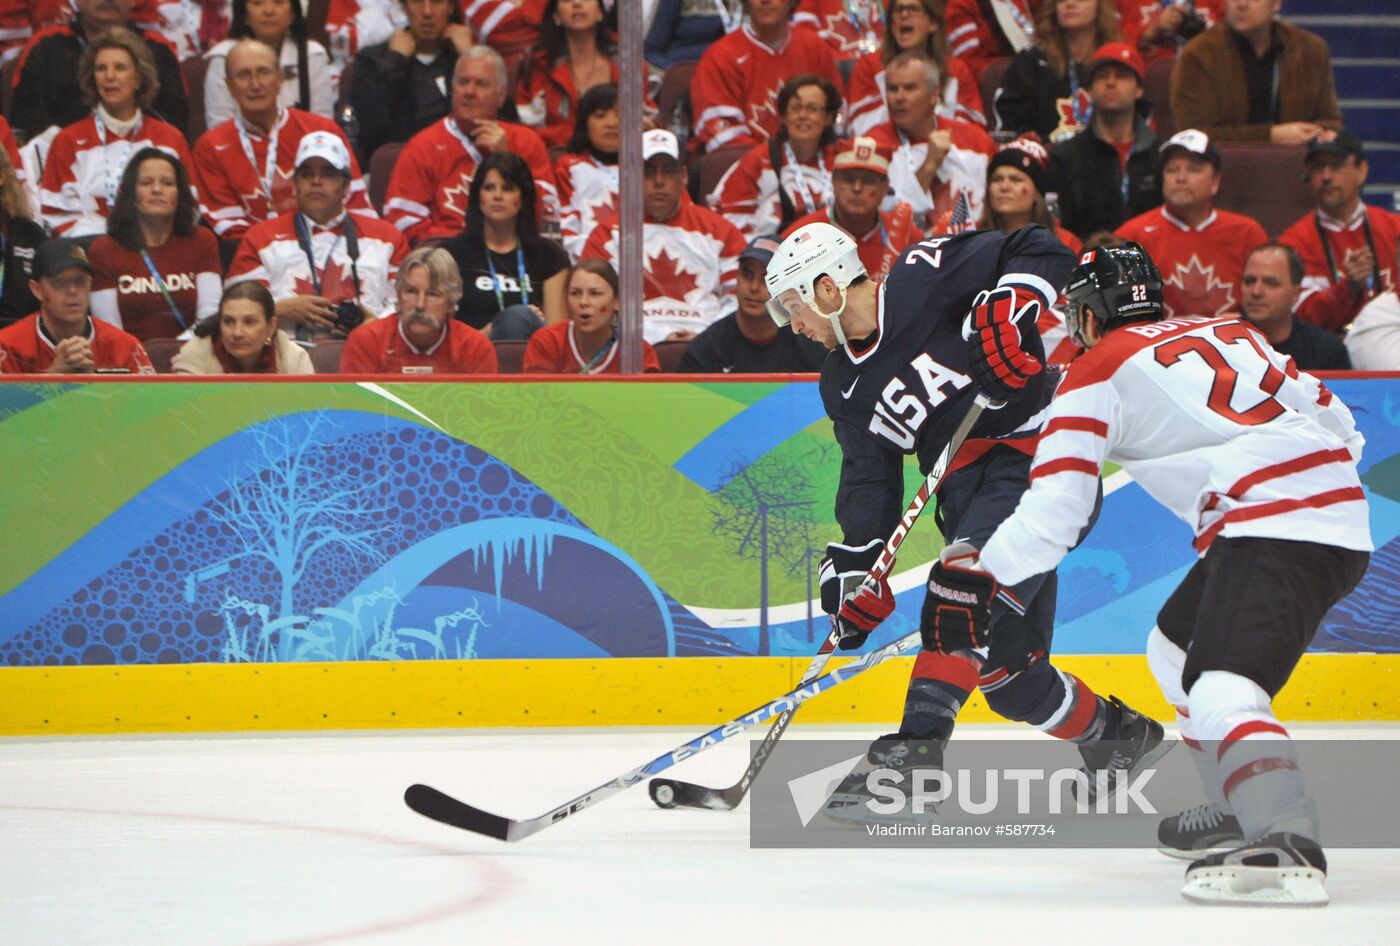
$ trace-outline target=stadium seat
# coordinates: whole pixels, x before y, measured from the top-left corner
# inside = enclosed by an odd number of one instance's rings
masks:
[[[1289,226],[1314,207],[1314,199],[1310,188],[1304,179],[1304,146],[1284,146],[1258,142],[1220,142],[1217,146],[1221,154],[1221,185],[1215,200],[1216,207],[1250,216],[1260,223],[1271,238],[1276,238]]]
[[[996,93],[999,89],[1012,61],[1011,57],[1004,57],[992,61],[987,67],[982,76],[979,89],[983,103],[983,113],[986,117],[989,129],[997,128],[997,120],[994,106]]]
[[[13,91],[14,74],[17,68],[18,56],[14,56],[0,65],[0,112],[9,118]]]
[[[692,121],[690,106],[690,83],[699,62],[682,62],[674,65],[666,71],[657,94],[658,115],[657,127],[676,131],[683,152],[689,137]],[[682,128],[674,127],[677,119],[682,121]],[[683,114],[676,114],[683,106]]]
[[[209,62],[201,56],[196,56],[180,62],[180,69],[188,95],[189,109],[186,136],[187,140],[192,146],[207,129],[204,96],[204,84]]]
[[[492,341],[498,360],[498,373],[505,374],[513,374],[520,373],[522,365],[524,352],[528,344],[528,340],[518,339],[501,339]]]
[[[335,374],[339,372],[340,360],[345,343],[344,339],[324,339],[317,342],[310,350],[309,354],[316,374]]]
[[[398,157],[405,145],[397,142],[385,144],[379,147],[372,156],[368,170],[368,191],[371,202],[375,209],[382,213],[387,188],[393,169]]]
[[[172,338],[156,338],[143,341],[142,344],[156,372],[160,374],[171,374],[172,362],[173,358],[185,344],[183,340]]]
[[[699,198],[701,202],[707,205],[708,199],[715,189],[723,176],[733,164],[737,163],[750,148],[747,147],[721,149],[705,154],[700,160],[698,187]]]
[[[664,340],[653,345],[663,373],[678,373],[682,355],[689,344],[689,340]]]
[[[1165,140],[1175,133],[1175,123],[1172,116],[1170,104],[1170,78],[1175,59],[1162,59],[1154,61],[1147,66],[1145,81],[1145,96],[1151,104],[1151,119],[1158,136]]]

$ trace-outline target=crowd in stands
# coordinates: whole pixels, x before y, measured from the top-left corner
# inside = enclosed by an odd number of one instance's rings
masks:
[[[618,372],[619,151],[624,134],[643,139],[644,369],[742,373],[819,371],[825,351],[767,318],[764,268],[784,234],[819,220],[850,233],[870,274],[883,276],[904,249],[938,234],[1042,225],[1072,249],[1129,240],[1143,244],[1164,274],[1166,314],[1243,317],[1303,368],[1400,370],[1400,216],[1360,200],[1368,169],[1364,144],[1343,126],[1325,42],[1280,18],[1277,0],[655,0],[645,35],[645,128],[620,127],[617,2],[609,0],[0,0],[0,55],[6,83],[0,142],[0,372],[360,373],[529,372],[588,374]],[[1251,144],[1291,158],[1315,201],[1273,229],[1221,203],[1222,185],[1248,191],[1251,168],[1227,156]],[[1074,357],[1058,311],[1040,317],[1052,360]]]

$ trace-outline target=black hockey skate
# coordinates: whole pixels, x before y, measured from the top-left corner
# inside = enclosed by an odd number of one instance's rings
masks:
[[[913,797],[901,811],[882,815],[872,810],[867,802],[883,803],[884,799],[873,795],[867,786],[867,774],[875,769],[888,768],[902,775],[901,788],[908,793],[915,773],[919,770],[942,771],[945,741],[934,739],[920,739],[901,732],[879,737],[867,751],[868,766],[864,765],[844,779],[829,798],[823,810],[828,817],[844,822],[858,824],[913,824],[930,821],[936,814],[936,807],[929,803],[921,813],[913,810]],[[926,776],[930,790],[935,786],[932,777]]]
[[[1085,763],[1081,770],[1088,777],[1086,804],[1092,808],[1102,799],[1105,803],[1113,797],[1120,785],[1126,784],[1134,775],[1164,755],[1176,742],[1164,740],[1164,730],[1160,724],[1128,707],[1116,697],[1110,697],[1110,702],[1120,710],[1121,720],[1118,738],[1080,745],[1079,750]],[[1078,802],[1081,786],[1074,782],[1073,789]]]
[[[1214,805],[1207,803],[1162,820],[1159,826],[1159,851],[1167,856],[1194,861],[1205,856],[1224,853],[1245,844],[1243,833],[1235,816],[1221,812]]]
[[[1319,845],[1307,837],[1285,832],[1270,835],[1222,854],[1215,854],[1195,862],[1188,868],[1182,894],[1190,902],[1214,905],[1324,906],[1330,901],[1325,888],[1326,859]]]

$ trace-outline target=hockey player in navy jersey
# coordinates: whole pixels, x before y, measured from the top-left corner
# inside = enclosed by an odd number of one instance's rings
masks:
[[[1052,304],[1075,259],[1052,233],[1034,225],[1012,233],[981,231],[927,240],[904,251],[881,284],[869,280],[851,237],[827,223],[813,223],[788,236],[767,268],[774,320],[837,351],[821,371],[820,392],[843,454],[835,511],[843,541],[830,544],[820,572],[823,611],[835,616],[843,650],[858,647],[895,606],[888,583],[864,584],[864,578],[902,514],[904,455],[915,454],[927,474],[980,391],[1004,405],[982,414],[939,489],[936,514],[950,553],[972,553],[1013,510],[1027,487],[1027,476],[1043,413],[1051,400],[1059,372],[1046,367],[1036,325],[1038,313]],[[991,607],[991,649],[938,649],[936,643],[966,623],[966,609],[940,607],[936,596],[926,597],[921,618],[924,646],[914,664],[900,730],[874,743],[868,760],[890,768],[939,767],[958,712],[978,686],[993,711],[1079,745],[1088,772],[1136,771],[1168,748],[1161,726],[1115,699],[1100,699],[1083,681],[1049,663],[1056,594],[1056,574],[1050,569],[1017,582]],[[880,820],[869,808],[863,773],[844,782],[828,801],[827,814],[847,820]],[[1098,780],[1090,779],[1089,800],[1096,800]]]
[[[999,582],[1017,583],[1055,567],[1096,513],[1100,466],[1118,461],[1141,487],[1192,527],[1200,558],[1162,608],[1147,641],[1148,664],[1166,697],[1178,708],[1178,725],[1202,776],[1208,803],[1162,821],[1158,836],[1164,854],[1196,859],[1187,872],[1183,895],[1194,902],[1317,906],[1328,902],[1316,811],[1305,790],[1296,751],[1271,706],[1326,614],[1364,575],[1372,545],[1367,502],[1355,467],[1364,444],[1347,407],[1316,379],[1299,371],[1248,324],[1232,319],[1187,316],[1163,321],[1161,274],[1138,243],[1084,252],[1066,287],[1069,332],[1088,351],[1068,367],[1031,466],[1031,487],[1011,517],[961,565],[959,590],[986,603]]]

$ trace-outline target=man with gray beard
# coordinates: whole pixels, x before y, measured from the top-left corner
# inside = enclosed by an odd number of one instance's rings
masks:
[[[491,342],[478,330],[452,317],[463,290],[460,273],[450,253],[438,247],[425,247],[414,251],[401,263],[396,281],[397,313],[362,325],[349,333],[341,359],[340,373],[375,374],[496,373],[497,357]]]

